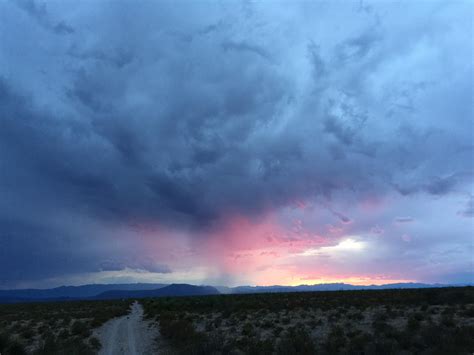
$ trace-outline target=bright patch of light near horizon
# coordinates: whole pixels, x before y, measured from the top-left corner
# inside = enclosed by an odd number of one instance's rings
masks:
[[[306,256],[311,256],[325,254],[336,254],[358,252],[368,247],[366,242],[356,240],[352,238],[348,238],[343,240],[334,246],[325,246],[317,248],[312,248],[307,250],[299,255]]]

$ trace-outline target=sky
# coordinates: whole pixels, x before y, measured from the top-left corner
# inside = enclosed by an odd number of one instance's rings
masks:
[[[473,1],[104,1],[78,1],[4,0],[0,2],[0,288],[45,287],[91,283],[153,282],[162,283],[179,282],[214,285],[292,285],[325,283],[380,284],[396,282],[474,283],[474,250]]]

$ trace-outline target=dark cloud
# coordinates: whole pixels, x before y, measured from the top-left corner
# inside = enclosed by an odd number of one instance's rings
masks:
[[[414,221],[414,218],[410,217],[396,217],[395,220],[396,223],[410,223]]]
[[[52,20],[47,10],[46,4],[42,2],[34,0],[13,0],[14,3],[18,5],[18,7],[24,11],[35,21],[42,27],[53,32],[53,33],[62,35],[65,34],[70,34],[74,33],[74,29],[69,25],[63,21],[55,22]]]
[[[436,177],[432,179],[423,188],[429,193],[435,195],[443,195],[453,190],[453,189],[457,184],[458,179],[460,174],[455,174],[445,177]]]
[[[81,60],[110,63],[120,69],[129,64],[134,60],[133,52],[130,50],[122,48],[116,48],[109,51],[105,51],[101,49],[82,50],[75,45],[73,45],[69,50],[68,54],[73,57]]]
[[[93,219],[98,223],[125,224],[135,221],[152,221],[176,228],[207,229],[231,213],[254,217],[299,201],[354,196],[361,200],[372,195],[383,195],[395,189],[403,195],[418,193],[439,196],[465,190],[473,174],[466,170],[472,154],[469,113],[458,109],[469,105],[471,96],[451,91],[451,87],[463,87],[462,93],[472,89],[469,66],[461,76],[448,76],[440,62],[419,63],[417,58],[432,58],[430,50],[421,46],[428,32],[437,38],[436,24],[416,27],[410,40],[421,45],[417,56],[409,57],[410,45],[383,21],[393,21],[390,13],[375,26],[365,21],[377,11],[352,13],[347,29],[318,31],[298,9],[296,22],[283,12],[259,8],[234,6],[146,4],[141,8],[122,2],[77,5],[73,10],[30,0],[19,0],[1,7],[3,14],[11,14],[3,24],[15,38],[0,43],[0,189],[0,218],[13,218],[21,222],[6,227],[0,240],[12,256],[3,261],[3,269],[17,270],[11,279],[48,277],[59,269],[69,272],[93,269],[79,266],[90,254],[68,258],[69,267],[61,268],[61,251],[51,257],[38,257],[39,267],[15,264],[14,257],[63,245],[64,227],[51,226],[49,232],[22,227],[64,212]],[[95,255],[88,264],[103,270],[141,269],[156,272],[170,272],[162,263],[139,263]],[[457,51],[458,43],[440,43],[438,51]],[[330,209],[331,213],[343,223],[351,223],[351,218]],[[14,20],[19,7],[30,18],[24,22]],[[413,109],[408,113],[397,104],[408,102]],[[74,28],[67,22],[70,11],[74,12]],[[418,85],[429,80],[438,81],[437,86]],[[426,13],[422,5],[416,5],[414,13]],[[410,78],[419,67],[422,78]],[[339,8],[333,8],[333,16],[339,16]],[[47,30],[37,34],[37,25]],[[80,241],[86,237],[71,233]],[[183,5],[190,15],[183,16]]]
[[[92,265],[96,256],[92,253],[82,253],[83,248],[78,246],[78,242],[74,233],[58,230],[54,227],[31,221],[26,222],[19,219],[12,219],[1,218],[0,223],[0,267],[3,271],[0,278],[0,286],[9,285],[19,282],[73,274],[77,273],[97,271]]]
[[[342,223],[347,224],[352,222],[350,218],[346,216],[339,212],[331,210],[331,213],[339,219]]]
[[[474,196],[471,196],[468,200],[464,208],[456,213],[458,214],[458,215],[463,217],[470,218],[474,217]]]
[[[152,260],[145,258],[141,258],[143,259],[131,261],[129,260],[122,261],[116,260],[107,260],[100,263],[99,270],[102,271],[122,271],[128,268],[140,271],[146,271],[154,273],[159,273],[164,274],[172,272],[170,268],[166,265],[158,264]]]
[[[345,62],[351,60],[357,60],[362,59],[367,56],[380,39],[377,33],[377,28],[370,28],[367,32],[363,33],[359,36],[347,39],[336,47],[336,58],[338,61]]]
[[[252,44],[251,44],[244,42],[239,42],[227,41],[222,43],[222,47],[224,51],[240,51],[253,53],[265,59],[270,61],[271,59],[270,55],[269,55],[265,49],[259,46]]]

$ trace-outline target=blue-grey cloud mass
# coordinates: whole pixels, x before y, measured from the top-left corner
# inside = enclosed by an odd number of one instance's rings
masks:
[[[194,267],[190,261],[180,264],[176,249],[161,241],[159,256],[149,251],[150,236],[133,227],[155,225],[187,235],[187,246],[196,253],[206,245],[207,236],[231,216],[238,215],[253,221],[299,203],[312,205],[317,212],[309,228],[327,236],[326,226],[351,228],[351,234],[361,235],[376,230],[384,241],[379,268],[390,274],[400,262],[408,267],[399,278],[446,282],[473,282],[473,260],[469,253],[456,256],[456,250],[473,248],[473,34],[471,1],[389,2],[270,2],[72,1],[13,0],[0,2],[0,287],[36,284],[52,284],[84,275],[123,271],[179,278]],[[376,214],[360,207],[374,199],[392,207]],[[369,271],[372,261],[357,261],[361,273]],[[190,280],[207,281],[201,274]]]

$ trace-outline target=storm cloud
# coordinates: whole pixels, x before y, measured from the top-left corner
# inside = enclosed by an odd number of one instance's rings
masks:
[[[472,26],[468,15],[472,5],[463,2],[397,3],[299,3],[276,6],[249,2],[216,3],[134,2],[128,1],[69,3],[18,0],[0,3],[0,240],[0,270],[16,270],[2,279],[5,284],[77,273],[134,269],[167,274],[176,268],[146,253],[146,243],[120,233],[135,223],[188,233],[200,245],[232,215],[255,220],[300,202],[315,205],[330,212],[326,223],[353,225],[361,212],[344,207],[351,201],[359,204],[374,197],[421,198],[429,204],[432,198],[470,198],[468,204],[445,212],[455,216],[472,217],[473,140],[472,111]],[[385,220],[411,225],[403,210]],[[135,245],[133,255],[122,245]]]

